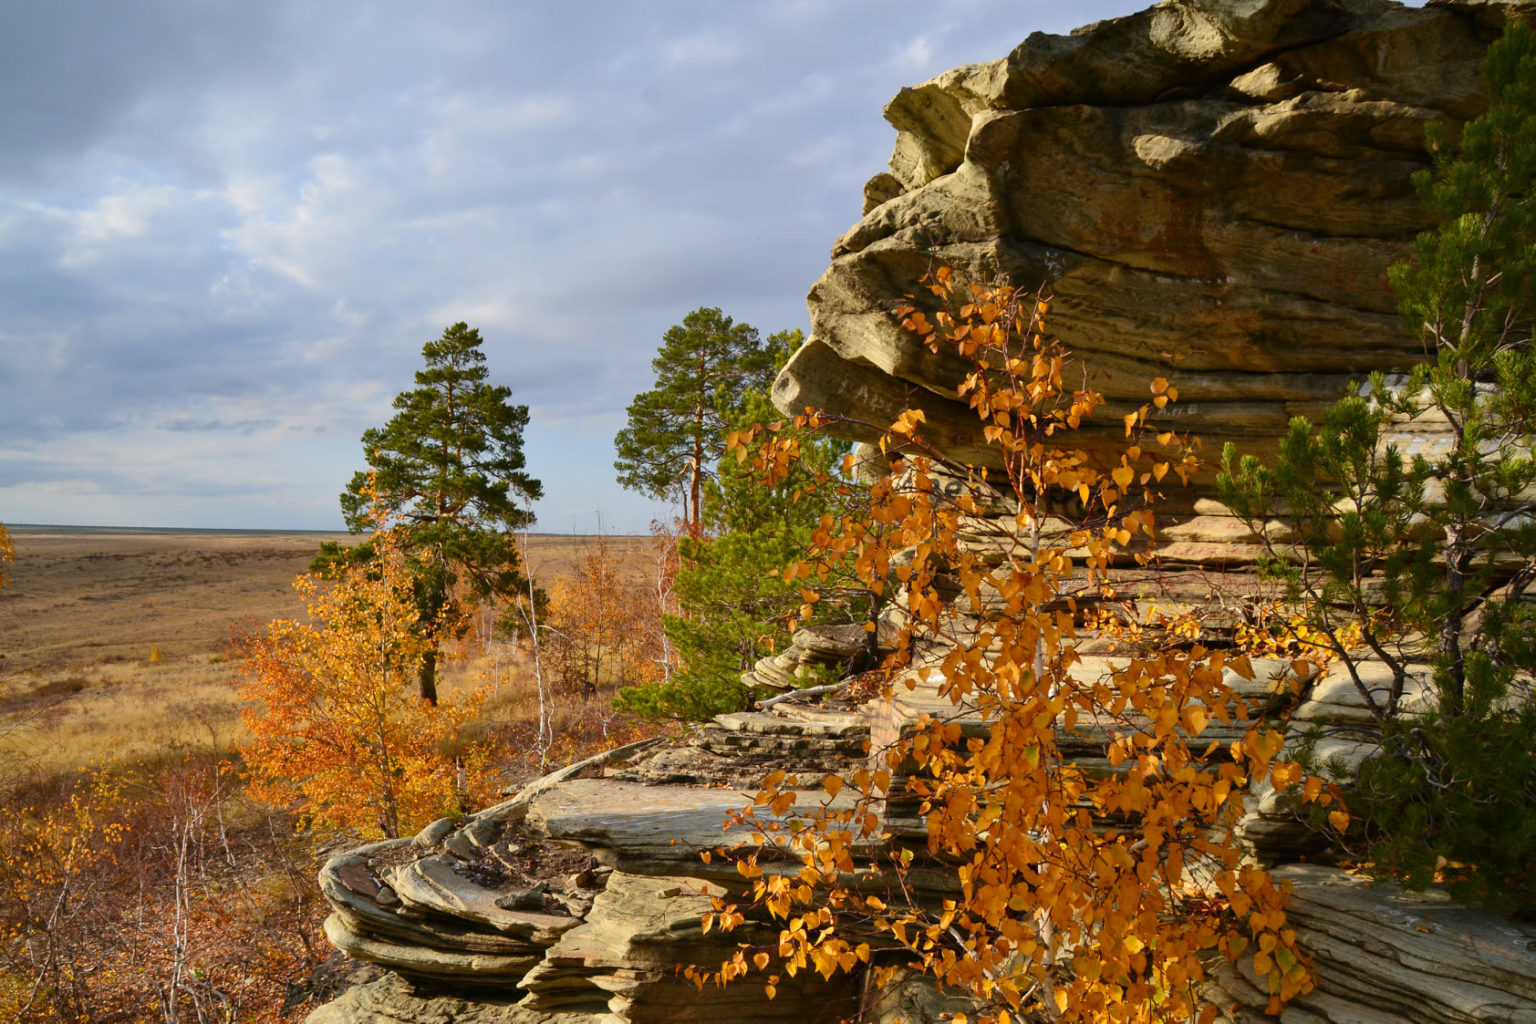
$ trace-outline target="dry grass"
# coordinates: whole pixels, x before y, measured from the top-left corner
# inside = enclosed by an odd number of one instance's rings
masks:
[[[155,761],[226,750],[241,737],[235,675],[223,656],[233,627],[303,614],[291,585],[324,540],[345,539],[345,534],[164,533],[12,527],[17,556],[11,585],[0,591],[0,777],[49,776],[98,762]],[[499,717],[526,714],[523,671],[504,647],[445,665],[442,688],[448,695],[487,681],[493,665],[511,677],[492,705]],[[542,581],[572,569],[592,538],[536,534],[530,541],[529,563]],[[624,571],[641,579],[653,570],[649,537],[609,537]]]
[[[547,583],[559,575],[570,575],[599,538],[589,535],[534,535],[530,538],[529,565],[535,579]],[[610,536],[605,537],[622,582],[643,582],[653,580],[656,572],[656,550],[649,536]]]

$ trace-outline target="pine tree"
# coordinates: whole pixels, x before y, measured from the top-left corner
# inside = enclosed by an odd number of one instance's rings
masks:
[[[1536,901],[1536,711],[1530,684],[1536,669],[1536,620],[1529,594],[1536,577],[1536,370],[1532,331],[1536,302],[1536,38],[1525,24],[1513,21],[1484,64],[1490,108],[1465,126],[1457,153],[1439,124],[1428,134],[1435,166],[1415,181],[1441,227],[1418,238],[1412,259],[1391,269],[1407,328],[1422,339],[1427,357],[1398,388],[1377,373],[1365,391],[1334,406],[1316,429],[1304,419],[1294,420],[1274,467],[1225,451],[1222,499],[1254,523],[1283,509],[1296,523],[1301,563],[1282,569],[1295,597],[1305,599],[1320,642],[1340,657],[1383,729],[1383,753],[1362,765],[1359,782],[1372,828],[1372,857],[1380,871],[1422,886],[1438,874],[1471,898],[1518,906]],[[1438,706],[1423,716],[1402,715],[1410,660],[1425,658],[1432,662]],[[1437,420],[1444,443],[1409,458],[1385,437],[1388,424]],[[1390,684],[1380,693],[1363,682],[1358,666],[1367,655],[1389,668]]]
[[[615,439],[620,484],[658,500],[681,495],[685,503],[684,517],[694,538],[702,533],[703,484],[713,476],[713,466],[723,453],[725,429],[746,391],[765,389],[771,378],[773,361],[752,325],[735,322],[718,308],[704,307],[687,314],[682,323],[669,328],[652,366],[657,379],[652,389],[637,395],[627,410],[627,423]]]
[[[669,681],[655,681],[621,691],[616,706],[647,718],[702,720],[746,706],[750,696],[739,679],[743,672],[789,640],[786,623],[802,604],[801,587],[780,577],[781,571],[802,557],[813,531],[838,485],[836,474],[846,444],[821,435],[806,435],[795,471],[771,489],[761,486],[751,465],[722,458],[717,477],[703,485],[702,535],[683,538],[679,545],[680,565],[674,585],[681,613],[664,617],[665,631],[683,666]],[[764,389],[747,394],[732,428],[744,431],[777,415]]]
[[[529,417],[527,406],[511,404],[509,388],[489,384],[479,332],[461,321],[447,328],[441,338],[422,347],[426,367],[415,374],[416,387],[395,397],[395,414],[383,428],[369,428],[361,437],[369,470],[357,472],[340,501],[349,530],[358,534],[369,527],[373,499],[399,521],[409,550],[418,556],[416,594],[421,629],[432,638],[419,661],[418,687],[421,698],[435,704],[439,637],[463,624],[460,594],[471,600],[516,595],[524,584],[514,532],[533,522],[528,504],[542,496],[542,485],[526,472],[522,443]],[[344,556],[338,545],[325,546],[319,564]]]
[[[701,485],[700,532],[679,542],[680,568],[674,585],[682,614],[665,616],[665,631],[684,667],[669,680],[649,682],[622,690],[615,703],[620,709],[653,719],[702,720],[746,706],[749,697],[740,674],[789,638],[784,624],[802,602],[800,587],[779,577],[779,572],[802,556],[812,531],[826,508],[830,489],[817,489],[836,475],[846,444],[821,435],[806,434],[796,470],[773,488],[762,488],[752,467],[728,456],[720,460],[715,476]],[[723,450],[731,432],[744,432],[778,417],[769,397],[768,383],[804,340],[799,329],[771,335],[763,349],[770,372],[759,375],[759,385],[739,395],[719,441]]]

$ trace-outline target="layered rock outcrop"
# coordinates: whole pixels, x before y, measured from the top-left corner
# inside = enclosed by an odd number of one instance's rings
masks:
[[[746,747],[810,783],[861,762],[865,739],[893,735],[919,715],[953,708],[930,687],[919,686],[896,701],[854,706],[790,706],[723,717],[683,744],[637,743],[543,778],[507,802],[462,820],[436,822],[419,835],[338,854],[321,871],[322,888],[334,911],[325,928],[336,947],[394,972],[312,1013],[308,1024],[660,1024],[683,1021],[834,1022],[857,1015],[886,1024],[925,1021],[966,1006],[914,977],[884,992],[868,992],[861,977],[782,979],[777,1000],[766,1001],[754,980],[698,990],[676,972],[680,964],[716,965],[745,943],[771,937],[749,926],[728,935],[702,932],[700,921],[713,895],[740,891],[741,881],[727,861],[705,862],[697,853],[734,841],[721,823],[748,801],[764,762],[740,757]],[[1293,887],[1290,922],[1313,957],[1318,988],[1285,1008],[1281,1024],[1505,1021],[1536,1022],[1536,926],[1456,905],[1435,894],[1408,894],[1319,865],[1281,864],[1276,873]],[[1305,833],[1284,802],[1256,792],[1241,829],[1258,857],[1275,864],[1303,849]],[[1295,721],[1361,723],[1365,713],[1351,685],[1332,675],[1300,682],[1301,704],[1289,713]],[[1209,993],[1226,1023],[1258,1024],[1268,997],[1255,979],[1228,969]],[[885,810],[884,830],[922,849],[924,822],[898,787]],[[1288,690],[1289,661],[1256,661],[1253,681],[1233,681],[1250,698]],[[1064,749],[1087,767],[1102,759],[1105,739],[1088,726],[1063,739]],[[954,875],[934,868],[910,875],[924,901],[959,895]],[[1077,671],[1090,675],[1106,670],[1108,659],[1087,657]]]
[[[1110,400],[1104,423],[1143,403],[1155,375],[1174,381],[1182,400],[1158,414],[1201,437],[1209,454],[1231,439],[1252,452],[1271,447],[1292,415],[1315,413],[1372,370],[1404,369],[1422,354],[1400,325],[1385,271],[1429,223],[1409,179],[1428,164],[1423,133],[1432,119],[1458,123],[1480,109],[1480,56],[1501,30],[1507,4],[1437,2],[1416,10],[1383,0],[1208,0],[1166,3],[1065,36],[1033,35],[1004,59],[958,68],[897,94],[885,110],[898,135],[889,171],[869,182],[864,218],[834,243],[831,266],[809,293],[812,335],[777,380],[774,401],[789,413],[811,406],[883,427],[907,401],[924,408],[935,442],[985,464],[993,456],[975,441],[974,416],[953,397],[965,366],[929,351],[899,327],[891,311],[930,266],[947,264],[972,281],[1005,275],[1022,288],[1045,287],[1055,296],[1050,327],[1081,358],[1087,382]]]
[[[812,781],[863,763],[869,725],[853,710],[802,709],[723,716],[681,744],[640,743],[602,754],[539,780],[506,802],[458,821],[443,818],[415,837],[377,843],[331,857],[320,873],[322,889],[333,910],[325,931],[338,950],[392,970],[384,980],[357,988],[310,1015],[308,1024],[360,1024],[365,1021],[587,1024],[652,1021],[778,1021],[790,1005],[799,1021],[834,1023],[859,1012],[861,992],[855,978],[826,984],[807,975],[783,980],[780,1003],[768,1003],[755,983],[699,989],[678,974],[680,964],[717,965],[735,953],[739,942],[765,938],[752,929],[704,934],[700,924],[711,898],[740,887],[741,878],[724,859],[708,864],[699,854],[729,841],[722,823],[751,800],[750,793],[766,772],[781,767]]]
[[[866,437],[911,402],[925,410],[933,440],[959,458],[988,463],[972,414],[954,396],[963,367],[904,335],[890,312],[927,267],[944,263],[979,281],[1001,274],[1055,294],[1053,328],[1080,357],[1089,382],[1112,400],[1105,421],[1143,402],[1151,376],[1172,378],[1183,395],[1170,414],[1215,447],[1227,439],[1261,451],[1296,413],[1313,413],[1371,370],[1400,370],[1419,354],[1399,327],[1384,272],[1426,223],[1408,179],[1425,165],[1424,124],[1473,116],[1481,104],[1477,66],[1512,5],[1471,0],[1412,9],[1377,0],[1178,0],[1065,37],[1034,35],[1004,60],[959,68],[897,95],[886,111],[899,134],[889,170],[869,182],[863,219],[834,245],[832,266],[811,292],[812,335],[776,382],[775,399],[787,412],[814,405],[848,418],[852,435]],[[677,964],[717,964],[756,933],[702,933],[710,895],[740,890],[732,866],[697,854],[736,838],[721,825],[773,768],[812,782],[855,765],[925,712],[951,709],[930,686],[885,702],[789,703],[718,719],[680,743],[635,745],[563,770],[480,814],[333,857],[322,873],[332,943],[393,973],[314,1012],[309,1024],[608,1024],[687,1021],[929,1020],[964,1007],[911,977],[877,993],[861,978],[786,981],[772,1003],[754,981],[700,991],[677,975]],[[1314,959],[1319,988],[1286,1008],[1283,1023],[1536,1021],[1536,928],[1427,895],[1374,887],[1333,868],[1295,862],[1314,846],[1287,802],[1266,791],[1250,793],[1241,830],[1250,850],[1295,886],[1291,920]],[[1228,629],[1223,597],[1252,597],[1260,536],[1194,491],[1180,522],[1163,531],[1159,563],[1118,569],[1118,584],[1144,614],[1204,606],[1207,631]],[[1296,679],[1289,661],[1273,661],[1240,687],[1301,728],[1327,726],[1317,753],[1351,765],[1371,751],[1371,721],[1352,683],[1336,672]],[[803,632],[787,651],[756,666],[753,682],[788,688],[819,666],[852,667],[864,654],[857,633]],[[1256,1024],[1268,999],[1252,979],[1229,970],[1211,991],[1225,1022]],[[885,808],[885,829],[922,851],[925,823],[898,789]],[[1084,765],[1103,759],[1105,738],[1089,722],[1062,743]],[[919,873],[924,899],[954,894],[955,879],[939,868]],[[1115,655],[1088,642],[1081,673],[1104,673]],[[989,527],[980,522],[970,543],[985,549]],[[983,511],[1006,518],[1007,500]]]

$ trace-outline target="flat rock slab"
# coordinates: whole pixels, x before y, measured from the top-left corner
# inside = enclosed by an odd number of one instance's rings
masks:
[[[1344,662],[1333,662],[1291,717],[1296,723],[1374,728],[1376,723]],[[1407,667],[1402,700],[1403,711],[1411,713],[1431,708],[1435,700],[1431,669],[1428,665],[1412,664]],[[1385,664],[1376,660],[1361,660],[1356,666],[1361,682],[1371,693],[1378,706],[1385,706],[1391,682],[1391,672]]]
[[[537,945],[549,945],[562,932],[576,925],[579,919],[567,916],[504,909],[496,902],[501,893],[480,886],[461,875],[440,856],[431,856],[400,867],[391,874],[391,883],[402,901],[408,905],[450,918],[490,927],[504,934],[526,939]]]
[[[530,802],[526,826],[555,839],[577,840],[621,851],[626,858],[638,860],[698,861],[698,850],[712,849],[735,839],[723,826],[730,814],[749,804],[752,795],[741,789],[673,786],[654,786],[609,779],[573,779],[542,792]]]
[[[748,805],[753,795],[744,789],[645,784],[611,779],[572,779],[539,795],[531,802],[526,823],[530,831],[543,833],[552,839],[573,840],[606,848],[618,855],[620,869],[650,874],[663,873],[662,863],[675,870],[680,862],[693,868],[695,876],[707,876],[698,852],[745,842],[751,830],[739,828],[727,832],[724,826],[730,815]],[[828,802],[820,788],[805,791],[790,816]],[[850,785],[830,805],[836,809],[850,808],[857,798]],[[772,819],[766,808],[758,808],[758,819],[765,822]],[[820,777],[801,781],[820,783]]]
[[[562,1013],[558,1016],[516,1005],[517,996],[501,998],[483,991],[471,996],[442,992],[418,987],[398,976],[389,975],[375,982],[349,989],[336,1000],[313,1011],[306,1019],[306,1024],[620,1024],[609,1014]]]
[[[715,717],[714,722],[723,730],[764,735],[778,735],[824,737],[853,737],[868,731],[868,723],[861,715],[851,712],[835,712],[818,709],[805,709],[790,707],[779,713],[746,711],[723,714]]]
[[[1454,904],[1441,892],[1410,893],[1392,884],[1371,885],[1367,880],[1333,868],[1311,865],[1286,865],[1273,874],[1294,887],[1288,915],[1304,948],[1314,956],[1315,991],[1293,1002],[1280,1014],[1280,1024],[1373,1024],[1400,1021],[1445,1024],[1496,1022],[1536,1024],[1536,928],[1490,911]],[[1230,998],[1250,1007],[1263,1007],[1251,977],[1236,978],[1230,972],[1218,981],[1218,1003]],[[1229,1019],[1245,1023],[1271,1019],[1252,1009],[1232,1013]]]
[[[322,893],[335,912],[336,924],[361,940],[377,940],[389,959],[378,961],[388,966],[399,966],[399,959],[391,948],[418,947],[423,950],[439,949],[455,955],[517,957],[537,952],[552,939],[536,944],[529,937],[486,930],[464,918],[436,916],[406,918],[397,913],[398,907],[381,906],[375,899],[380,890],[368,862],[370,857],[386,862],[413,848],[411,839],[396,839],[330,857],[318,874]],[[372,959],[366,946],[354,941],[349,952],[359,959]]]
[[[1536,1021],[1536,928],[1493,912],[1454,904],[1441,892],[1410,893],[1390,884],[1372,886],[1360,877],[1317,865],[1290,865],[1276,871],[1276,878],[1291,881],[1294,887],[1290,916],[1313,951],[1370,978],[1370,985],[1404,995],[1403,1012],[1410,1018],[1416,1007],[1442,1006],[1448,1019],[1511,1020]],[[1334,985],[1325,970],[1318,978],[1325,991]],[[1351,990],[1340,978],[1340,991]]]

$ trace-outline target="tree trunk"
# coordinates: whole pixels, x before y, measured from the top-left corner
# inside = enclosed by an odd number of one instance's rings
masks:
[[[418,696],[430,705],[436,707],[438,700],[435,678],[438,653],[434,645],[423,656],[419,667],[418,680]]]
[[[880,655],[879,634],[880,599],[872,589],[867,592],[868,603],[864,641],[863,664],[857,671],[864,672],[873,671],[880,667],[882,659]]]
[[[689,521],[690,536],[697,541],[702,535],[701,494],[703,447],[702,440],[696,440],[695,444],[691,470]]]
[[[704,442],[706,411],[704,387],[707,368],[702,350],[699,355],[699,379],[696,384],[699,390],[696,396],[692,441],[693,445],[690,490],[691,505],[689,524],[691,537],[697,541],[702,535],[701,496],[702,468],[704,454]]]

